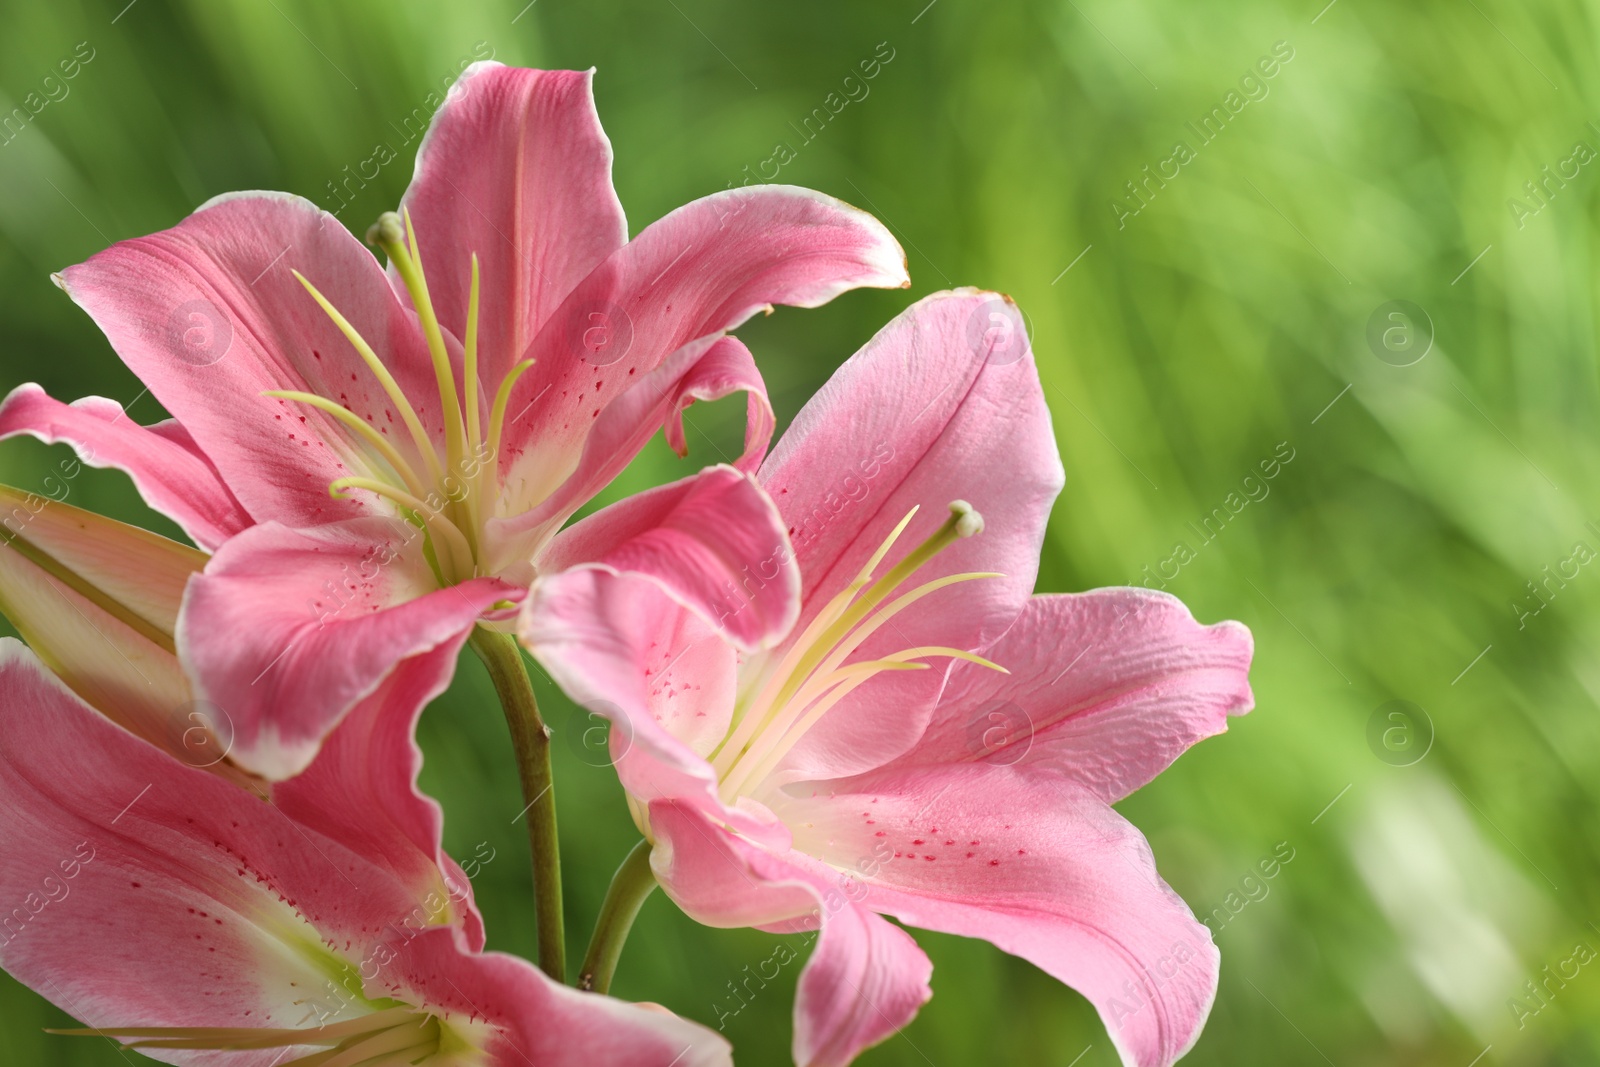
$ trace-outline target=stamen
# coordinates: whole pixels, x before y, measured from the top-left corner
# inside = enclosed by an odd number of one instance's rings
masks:
[[[472,577],[475,569],[474,556],[465,535],[452,521],[418,497],[378,480],[359,477],[348,477],[334,480],[329,487],[330,496],[344,498],[343,490],[350,488],[363,489],[396,502],[414,513],[429,533],[441,535],[450,556],[447,566],[445,560],[439,561],[453,576]]]
[[[928,540],[914,549],[865,593],[862,598],[837,625],[842,630],[846,630],[867,613],[914,572],[954,541],[980,534],[984,527],[982,516],[964,500],[955,500],[949,506],[951,516]]]
[[[712,764],[719,777],[725,776],[747,747],[759,727],[763,725],[775,695],[792,673],[795,665],[813,645],[818,635],[836,621],[866,582],[867,578],[859,577],[830,600],[790,647],[776,668],[772,670],[756,696],[742,713],[736,709],[736,725],[713,753]]]
[[[436,482],[442,481],[443,473],[433,442],[398,384],[370,346],[335,307],[306,279],[295,270],[295,276],[324,310],[353,346],[372,372],[399,413],[419,451],[428,463],[430,477]]]
[[[801,687],[789,702],[803,704],[814,698],[817,679],[831,676],[843,661],[893,617],[918,600],[949,586],[973,580],[1005,577],[1000,572],[971,572],[946,576],[926,583],[903,595],[873,614],[836,646],[833,651],[812,673],[812,680]]]
[[[823,652],[832,647],[886,597],[924,564],[955,540],[975,535],[983,530],[982,517],[966,501],[958,500],[950,504],[951,516],[930,538],[913,550],[886,574],[875,582],[862,596],[819,640],[818,644]],[[804,674],[808,674],[817,665],[815,661],[805,664]]]
[[[417,1018],[415,1022],[400,1025],[353,1042],[340,1045],[334,1050],[337,1054],[325,1060],[309,1057],[307,1067],[355,1067],[362,1064],[376,1067],[380,1064],[411,1064],[416,1061],[412,1049],[438,1047],[438,1023],[430,1018]]]
[[[261,395],[303,403],[329,414],[357,432],[382,454],[413,494],[422,495],[426,490],[421,480],[410,465],[387,438],[355,413],[327,398],[306,392],[290,390],[266,390]]]
[[[870,580],[872,574],[895,544],[903,532],[920,510],[920,505],[912,507],[869,559],[851,584],[863,586]]]
[[[920,646],[903,650],[878,660],[851,665],[831,675],[818,700],[795,722],[776,736],[773,742],[762,747],[767,751],[763,757],[754,749],[750,758],[760,758],[749,770],[722,783],[722,796],[729,802],[738,795],[739,789],[745,782],[760,782],[769,775],[789,752],[828,711],[861,685],[885,671],[926,670],[930,665],[913,661],[930,657],[945,657],[969,662],[1005,673],[1006,669],[974,653],[945,646]]]
[[[494,500],[497,455],[512,387],[532,361],[514,367],[501,384],[489,417],[489,439],[479,444],[484,415],[479,360],[481,282],[479,257],[471,255],[471,280],[462,353],[462,384],[467,397],[459,396],[446,338],[431,300],[417,236],[410,215],[385,212],[369,230],[366,239],[382,249],[405,286],[427,345],[442,408],[445,441],[442,455],[415,408],[370,345],[313,285],[296,271],[297,278],[346,337],[379,382],[404,423],[427,467],[421,473],[385,434],[339,402],[299,390],[272,390],[263,394],[313,407],[355,431],[393,470],[392,477],[376,463],[370,464],[379,478],[349,477],[336,480],[328,489],[337,498],[348,488],[364,489],[389,499],[415,514],[407,517],[431,534],[424,547],[431,568],[442,583],[477,573],[478,538],[483,532],[482,500]]]
[[[724,799],[730,803],[745,783],[763,781],[825,713],[865,682],[885,671],[928,669],[930,665],[914,661],[931,657],[942,657],[965,661],[990,669],[1009,674],[1006,668],[974,653],[946,646],[919,646],[906,649],[877,660],[854,664],[834,672],[825,679],[813,702],[794,701],[795,707],[805,709],[805,714],[783,729],[773,728],[771,741],[753,750],[742,763],[754,763],[749,769],[729,777],[720,788]]]
[[[713,765],[720,777],[731,768],[731,763],[743,755],[743,750],[757,729],[763,724],[766,712],[772,705],[778,689],[793,673],[795,665],[815,643],[820,634],[838,620],[859,591],[869,583],[872,574],[920,509],[920,505],[912,507],[886,538],[847,587],[830,600],[794,642],[758,694],[743,713],[736,712],[735,727],[713,753]]]
[[[478,343],[480,296],[480,271],[478,256],[474,252],[471,257],[471,277],[464,352],[464,381],[467,433],[467,439],[475,448],[482,439],[479,392]],[[487,455],[479,454],[474,457],[478,465],[473,476],[473,491],[469,497],[469,520],[474,529],[481,529],[483,520],[482,510],[486,501],[493,507],[492,496],[487,486],[493,485],[497,466],[494,452],[490,451]]]
[[[728,775],[721,779],[718,793],[724,803],[733,804],[747,782],[760,781],[769,760],[763,755],[777,750],[780,759],[795,744],[809,725],[860,686],[885,670],[927,670],[926,664],[885,664],[879,661],[854,665],[841,672],[836,686],[813,709],[816,714],[806,716],[802,723],[785,730],[773,728],[763,734],[763,741],[754,746],[737,760]]]
[[[805,636],[811,640],[803,650],[799,641],[790,652],[803,651],[797,663],[789,665],[789,657],[785,656],[786,675],[781,667],[772,684],[782,683],[774,696],[764,691],[756,706],[761,709],[783,709],[822,659],[848,632],[890,592],[941,550],[956,539],[982,532],[982,520],[967,502],[958,499],[950,504],[951,517],[923,544],[914,549],[882,578],[872,584],[855,604],[842,611],[814,638],[810,626]],[[844,593],[829,604],[828,615],[835,608],[842,608],[871,577],[871,571],[885,556],[915,513],[915,508],[895,528]],[[753,734],[755,729],[746,730],[746,722],[740,722],[740,733]],[[754,727],[766,727],[767,723],[757,720]]]
[[[385,212],[369,231],[368,236],[384,250],[404,282],[424,331],[432,360],[443,411],[447,445],[446,466],[455,471],[465,454],[465,426],[447,349],[429,294],[414,231],[407,210],[402,227],[401,217],[392,212]]]

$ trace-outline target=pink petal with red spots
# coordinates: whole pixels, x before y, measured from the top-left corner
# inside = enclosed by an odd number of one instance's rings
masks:
[[[748,396],[744,452],[734,464],[740,471],[753,472],[763,457],[776,421],[765,388],[749,350],[734,337],[718,335],[697,340],[683,347],[608,404],[591,412],[594,421],[576,470],[534,512],[489,523],[490,537],[500,538],[489,554],[509,565],[537,556],[542,569],[559,568],[559,549],[540,555],[552,534],[579,508],[619,475],[663,424],[670,444],[680,456],[688,454],[682,424],[684,410],[694,402],[714,400],[742,390]],[[597,388],[603,380],[597,372]]]
[[[335,478],[372,473],[371,447],[334,418],[307,406],[261,395],[266,390],[298,390],[336,400],[385,434],[415,467],[422,461],[385,393],[344,335],[293,275],[297,269],[340,311],[381,357],[432,433],[443,442],[441,413],[431,364],[414,314],[397,299],[376,259],[338,220],[304,199],[285,194],[249,193],[215,198],[170,230],[118,243],[62,273],[61,285],[99,324],[120,357],[190,434],[239,502],[257,520],[311,526],[372,513],[370,504],[329,499],[327,488]]]
[[[396,996],[404,1006],[437,1016],[482,1052],[477,1062],[504,1067],[532,1062],[571,1067],[617,1062],[661,1067],[725,1067],[731,1063],[725,1040],[670,1014],[560,987],[523,960],[465,950],[454,932],[439,925],[446,914],[385,868],[213,774],[184,765],[113,725],[67,691],[18,642],[0,638],[0,803],[8,814],[0,828],[0,895],[17,904],[0,925],[0,966],[88,1026],[119,1033],[131,1027],[304,1029],[310,1037],[323,1023],[354,1021],[375,1011],[362,997]],[[284,1059],[283,1048],[240,1053],[151,1051],[170,1063],[202,1065],[226,1058],[245,1067],[267,1067]]]
[[[1216,995],[1219,955],[1208,931],[1157,873],[1149,847],[1140,832],[1089,791],[1052,768],[964,764],[882,771],[842,783],[818,784],[815,795],[792,799],[776,811],[795,831],[795,849],[837,866],[875,855],[881,860],[864,873],[861,906],[893,916],[911,926],[983,939],[1034,964],[1087,997],[1096,1007],[1125,1062],[1136,1067],[1167,1067],[1193,1047]]]

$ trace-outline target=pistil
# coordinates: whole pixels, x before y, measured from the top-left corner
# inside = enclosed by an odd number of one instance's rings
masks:
[[[408,212],[403,219],[393,212],[385,212],[370,230],[367,236],[382,248],[404,282],[422,326],[431,356],[441,402],[447,443],[446,467],[457,471],[466,451],[462,408],[458,395],[446,345],[430,298],[416,237]]]

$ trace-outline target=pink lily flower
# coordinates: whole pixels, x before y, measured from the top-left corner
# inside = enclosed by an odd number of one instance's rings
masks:
[[[843,367],[800,414],[757,475],[783,518],[744,571],[747,587],[800,588],[799,619],[786,638],[763,652],[740,651],[727,637],[740,600],[710,614],[655,575],[594,563],[540,579],[524,607],[521,637],[572,696],[613,719],[612,750],[661,887],[689,915],[712,926],[822,931],[799,983],[793,1051],[799,1065],[840,1065],[905,1025],[929,996],[930,962],[907,933],[889,922],[982,938],[1038,966],[1094,1002],[1125,1062],[1145,1067],[1174,1063],[1196,1040],[1215,995],[1219,958],[1208,931],[1158,875],[1145,838],[1110,806],[1155,776],[1188,747],[1250,707],[1250,633],[1236,622],[1201,627],[1176,598],[1139,589],[1105,589],[1077,595],[1031,595],[1047,517],[1064,477],[1019,312],[1003,297],[969,290],[930,296],[893,321]]]
[[[509,626],[510,610],[552,559],[593,560],[597,554],[559,530],[570,516],[623,469],[659,426],[682,453],[681,411],[691,402],[745,391],[750,399],[744,470],[758,466],[773,424],[763,385],[747,350],[724,333],[772,304],[813,307],[852,287],[908,285],[901,249],[878,221],[833,199],[793,187],[767,186],[712,195],[676,210],[630,239],[610,178],[611,150],[594,109],[588,73],[521,70],[483,62],[466,70],[433,120],[399,215],[385,215],[368,235],[388,254],[388,270],[330,215],[288,194],[244,193],[215,198],[173,229],[117,244],[58,277],[175,420],[144,428],[101,397],[63,406],[34,386],[19,387],[0,408],[0,437],[21,432],[94,450],[95,462],[129,471],[146,499],[215,555],[187,590],[176,645],[203,698],[227,709],[235,724],[234,760],[274,780],[302,771],[336,722],[403,661],[465,638],[475,625]],[[762,506],[747,482],[725,469],[688,494],[717,521],[676,535],[719,555],[719,532]],[[769,637],[755,611],[742,615],[740,639],[754,646]],[[647,517],[670,526],[671,507]]]
[[[318,832],[216,775],[189,766],[111,723],[59,682],[18,641],[0,638],[0,804],[8,814],[0,828],[0,897],[13,907],[0,918],[0,966],[93,1029],[73,1032],[112,1037],[161,1061],[179,1064],[226,1062],[256,1067],[410,1064],[492,1065],[634,1063],[659,1067],[731,1064],[726,1042],[709,1031],[665,1013],[560,986],[515,956],[479,952],[448,919],[464,878],[441,903],[417,895],[403,872],[388,866],[381,849],[363,850]]]
[[[231,764],[226,714],[193,700],[171,646],[183,586],[205,561],[197,550],[42,497],[0,488],[0,608],[34,647],[0,639],[0,874],[0,967],[107,1036],[171,1063],[207,1063],[231,1049],[240,1064],[563,1063],[728,1064],[723,1040],[669,1015],[566,989],[515,957],[481,953],[485,937],[467,877],[440,848],[442,813],[415,785],[422,757],[412,737],[416,712],[447,683],[452,664],[439,651],[412,658],[345,718],[303,775],[276,785],[252,778]]]

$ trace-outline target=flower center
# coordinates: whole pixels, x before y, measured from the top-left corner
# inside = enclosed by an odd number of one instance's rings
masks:
[[[427,342],[444,419],[444,446],[442,454],[388,368],[350,322],[298,270],[293,273],[353,346],[398,412],[425,467],[420,473],[386,436],[347,407],[328,397],[296,390],[270,390],[263,395],[299,402],[323,412],[347,427],[373,448],[388,470],[378,469],[376,477],[350,476],[329,483],[330,496],[343,499],[352,490],[365,490],[393,502],[405,518],[425,533],[425,551],[441,584],[452,584],[480,574],[483,525],[498,491],[495,474],[507,406],[513,386],[534,361],[521,361],[507,373],[497,389],[485,427],[480,412],[477,341],[480,286],[478,259],[472,255],[470,292],[463,352],[463,387],[458,395],[444,334],[432,304],[411,219],[387,211],[368,232],[368,240],[383,249],[407,288]]]
[[[954,541],[983,532],[983,517],[963,500],[950,504],[950,518],[929,538],[877,579],[874,574],[917,512],[914,507],[893,530],[854,579],[823,608],[754,690],[754,697],[736,707],[729,734],[713,754],[712,763],[719,777],[721,799],[728,804],[764,781],[799,740],[836,704],[883,671],[928,670],[927,658],[942,657],[963,660],[1004,672],[1004,668],[968,651],[944,646],[913,646],[876,659],[852,663],[845,662],[864,642],[906,608],[944,587],[976,579],[1002,577],[992,572],[956,573],[921,584],[885,603],[916,571]]]
[[[102,1036],[117,1039],[126,1050],[253,1051],[309,1047],[321,1050],[278,1063],[280,1067],[387,1067],[415,1063],[438,1052],[448,1033],[438,1018],[401,1005],[343,1021],[302,1028],[233,1027],[211,1028],[169,1027],[143,1027],[55,1030],[50,1033],[71,1036]]]

